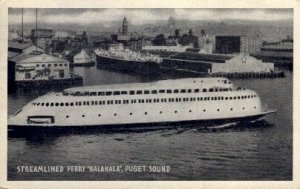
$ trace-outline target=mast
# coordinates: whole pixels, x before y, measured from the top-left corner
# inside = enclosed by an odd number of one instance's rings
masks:
[[[36,47],[36,52],[37,50],[37,36],[38,38],[37,32],[38,34],[37,27],[38,27],[37,24],[37,19],[38,11],[36,7],[36,22],[35,35],[35,41],[36,45],[35,43]]]
[[[24,11],[22,7],[22,25],[21,23],[22,28],[21,33],[22,31],[21,35],[22,39],[22,43],[23,41],[23,12],[24,14],[23,10]]]

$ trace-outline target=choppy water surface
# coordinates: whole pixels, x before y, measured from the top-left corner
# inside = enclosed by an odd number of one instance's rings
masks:
[[[187,128],[157,129],[151,131],[101,132],[77,133],[68,133],[52,135],[33,135],[25,137],[8,137],[8,180],[15,180],[292,180],[292,174],[292,91],[292,73],[286,72],[287,77],[282,79],[255,79],[233,80],[234,84],[256,90],[261,97],[263,104],[268,104],[269,108],[278,110],[276,114],[268,115],[263,121],[241,127],[210,131],[197,129],[197,124]],[[84,76],[84,85],[91,85],[107,83],[142,82],[152,80],[157,78],[144,78],[100,70],[93,68],[75,68],[73,72]],[[18,166],[33,165],[45,166],[49,165],[70,166],[80,165],[85,166],[98,166],[107,165],[122,166],[123,172],[92,172],[78,173],[73,172],[51,173],[18,173]],[[11,114],[31,100],[42,94],[38,92],[10,94],[8,98],[8,113]],[[125,166],[147,166],[147,171],[138,173],[124,171]],[[149,171],[149,166],[170,166],[169,172],[154,173]]]

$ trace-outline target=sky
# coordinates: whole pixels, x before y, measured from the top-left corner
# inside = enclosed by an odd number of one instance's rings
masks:
[[[95,9],[54,9],[38,9],[38,21],[40,22],[52,24],[91,24],[102,23],[104,26],[109,27],[111,22],[121,20],[126,16],[130,23],[131,24],[135,25],[150,24],[168,20],[171,15],[177,20],[202,20],[209,21],[238,20],[261,21],[272,21],[293,20],[293,9]],[[21,24],[21,8],[9,8],[9,24]],[[35,9],[24,9],[24,23],[26,24],[35,23]]]

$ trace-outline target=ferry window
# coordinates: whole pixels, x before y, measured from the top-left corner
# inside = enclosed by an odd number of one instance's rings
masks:
[[[165,93],[165,90],[159,90],[159,93]]]
[[[64,106],[64,103],[60,103],[60,106]]]
[[[195,93],[199,93],[199,89],[195,89],[194,91]]]
[[[152,103],[152,99],[149,99],[149,103]]]
[[[112,92],[110,91],[108,91],[104,94],[107,96],[113,95],[112,94]]]
[[[115,100],[115,104],[118,104],[118,100]]]
[[[49,106],[49,103],[44,104],[47,106]]]
[[[149,90],[145,90],[144,93],[145,94],[149,94],[151,92]]]
[[[78,102],[75,102],[75,106],[78,106]]]
[[[59,66],[62,66],[62,64],[59,64]]]
[[[192,112],[192,110],[189,110],[189,112]]]
[[[117,116],[116,112],[115,114],[114,112],[114,116]]]
[[[206,112],[205,108],[203,111],[204,112]]]
[[[54,67],[57,67],[57,64],[54,64]]]
[[[86,103],[88,106],[90,104],[88,100]]]
[[[134,95],[135,93],[135,91],[129,91],[130,96],[131,95]]]
[[[169,98],[169,102],[172,102],[172,100],[173,99]],[[155,100],[155,99],[154,98],[154,100]]]
[[[101,117],[101,114],[98,114],[98,117]]]
[[[90,96],[96,96],[98,94],[95,92],[90,92]]]
[[[240,96],[238,96],[238,99],[240,99]]]
[[[230,100],[232,100],[232,97],[229,97]]]
[[[51,67],[51,64],[48,64],[48,67]]]
[[[248,98],[250,98],[250,95],[248,95]]]
[[[209,92],[213,92],[214,90],[215,89],[211,88],[210,87]]]
[[[122,96],[123,95],[126,95],[127,93],[127,91],[121,91]]]
[[[234,108],[229,109],[232,111],[233,109]]]
[[[192,89],[188,89],[188,91],[186,92],[191,93],[192,91]]]
[[[235,101],[236,97],[235,95],[233,99],[234,99]]]
[[[203,89],[202,92],[207,92],[207,89]]]
[[[175,88],[174,93],[179,93],[179,91],[180,90],[176,89]]]
[[[254,106],[254,109],[256,109],[256,106]]]
[[[45,64],[42,64],[42,67],[45,67]]]
[[[110,105],[110,101],[108,99],[107,104]]]
[[[105,101],[102,101],[102,104],[105,105]]]
[[[218,113],[220,110],[221,109],[217,109]]]
[[[94,105],[94,101],[91,101],[91,105]]]
[[[86,105],[86,101],[83,101],[83,105]]]
[[[50,106],[54,106],[54,103],[50,103]]]
[[[114,90],[113,95],[120,95],[120,91],[115,91]]]
[[[138,90],[136,94],[142,94],[142,90]]]
[[[89,92],[84,92],[84,96],[89,96]]]
[[[44,106],[44,103],[41,103],[41,106]]]
[[[98,92],[98,96],[104,96],[105,94],[105,92]]]
[[[147,115],[147,112],[145,112],[145,115]]]
[[[66,66],[67,66],[67,64],[63,64]]]
[[[225,100],[228,100],[228,97],[225,97]]]
[[[153,94],[157,94],[157,90],[152,90],[151,93]]]
[[[162,114],[162,111],[160,111],[160,114]]]
[[[36,67],[39,67],[41,65],[37,64]]]
[[[66,101],[65,106],[69,106],[69,103],[67,102]]]
[[[130,115],[132,115],[132,112],[130,112]]]
[[[186,93],[186,91],[187,90],[183,89],[179,92],[184,93]]]
[[[59,103],[55,103],[55,106],[59,106]]]
[[[244,99],[244,96],[241,96],[241,99]]]
[[[81,102],[78,102],[78,105],[81,106]]]
[[[175,113],[177,113],[176,109],[174,112]]]
[[[85,117],[85,115],[82,115],[82,117]]]
[[[169,90],[168,88],[167,92],[168,94],[172,93],[172,90]]]

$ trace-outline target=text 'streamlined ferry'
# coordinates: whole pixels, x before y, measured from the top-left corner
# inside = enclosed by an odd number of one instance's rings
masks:
[[[245,120],[249,121],[254,120],[274,111],[264,111],[262,107],[260,98],[255,91],[248,89],[235,88],[231,82],[225,78],[191,78],[185,79],[165,80],[147,83],[132,83],[79,87],[66,89],[62,92],[58,93],[50,93],[36,99],[29,103],[24,107],[13,115],[9,120],[9,128],[16,128],[39,127],[58,127],[103,126],[116,127],[122,125],[122,127],[142,125],[150,126],[165,123],[177,123],[194,122],[199,123],[199,127],[206,125],[201,123],[209,123],[208,126],[213,126],[213,124],[236,122]]]

